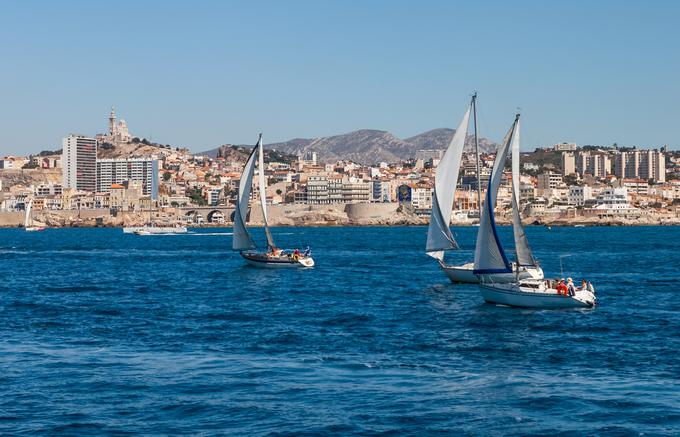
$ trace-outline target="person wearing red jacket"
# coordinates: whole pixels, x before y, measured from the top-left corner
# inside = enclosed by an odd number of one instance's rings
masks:
[[[567,296],[568,294],[568,288],[565,283],[564,280],[565,279],[561,279],[558,284],[556,288],[557,292],[557,294]]]

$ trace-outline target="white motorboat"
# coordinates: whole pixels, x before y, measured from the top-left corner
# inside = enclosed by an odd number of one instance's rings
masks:
[[[33,199],[31,199],[28,204],[25,208],[25,214],[24,227],[25,231],[30,232],[44,231],[46,227],[42,226],[38,226],[34,225],[32,214]]]
[[[573,296],[559,294],[556,288],[551,287],[546,280],[521,280],[514,283],[481,283],[479,287],[484,300],[489,303],[528,308],[590,308],[595,306],[597,301],[594,293],[586,289],[576,289]]]
[[[132,233],[136,235],[167,235],[186,234],[188,231],[186,227],[180,226],[161,226],[149,225],[151,226],[146,226],[131,228],[124,228],[124,232],[130,233],[130,231],[126,232],[126,229],[132,229]]]
[[[248,264],[258,267],[274,268],[291,267],[314,267],[314,262],[309,247],[304,252],[297,249],[290,249],[284,250],[277,248],[269,227],[266,202],[266,185],[264,161],[264,153],[262,141],[262,134],[260,134],[258,141],[245,164],[240,180],[234,217],[232,249],[238,251]],[[246,226],[249,201],[255,167],[256,156],[258,164],[258,177],[260,204],[262,211],[264,229],[267,241],[267,250],[258,250]]]

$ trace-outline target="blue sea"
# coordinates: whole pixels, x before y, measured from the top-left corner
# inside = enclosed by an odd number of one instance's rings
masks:
[[[246,266],[240,256],[230,250],[232,229],[202,229],[186,236],[125,236],[120,229],[50,229],[38,234],[16,229],[0,229],[0,434],[91,435],[95,434],[286,435],[679,435],[680,423],[680,227],[562,228],[528,227],[527,235],[547,275],[560,276],[560,255],[565,275],[594,282],[600,306],[590,310],[525,310],[485,304],[475,286],[453,285],[423,251],[426,229],[422,227],[274,228],[273,233],[280,246],[312,246],[315,269],[264,270]],[[451,262],[471,260],[476,228],[453,229],[464,250],[451,254]],[[511,228],[501,227],[501,240],[511,245]]]

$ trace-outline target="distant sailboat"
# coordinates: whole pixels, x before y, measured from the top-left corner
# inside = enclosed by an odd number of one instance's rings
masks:
[[[24,227],[25,231],[29,231],[33,232],[38,231],[42,231],[46,228],[43,226],[36,226],[33,224],[32,209],[33,202],[32,198],[26,206],[25,210],[25,214]]]
[[[480,219],[480,227],[477,239],[475,254],[474,273],[480,278],[480,290],[485,301],[513,306],[546,308],[569,307],[592,307],[595,303],[595,294],[587,290],[575,290],[574,296],[559,295],[549,282],[543,280],[543,272],[534,257],[529,246],[519,214],[519,157],[520,127],[518,113],[511,128],[497,152],[489,182],[486,198]],[[509,149],[512,150],[512,166],[513,170],[512,191],[512,209],[516,262],[510,263],[501,243],[496,228],[494,210],[497,195]]]
[[[260,267],[314,267],[314,262],[309,249],[302,251],[295,249],[282,250],[277,247],[269,229],[266,200],[266,184],[264,164],[264,154],[261,133],[258,141],[246,163],[240,180],[233,227],[233,250],[239,251],[241,255],[249,264]],[[264,229],[267,241],[267,250],[257,250],[254,241],[249,233],[246,224],[249,201],[256,160],[258,156],[258,179],[260,203],[262,211]]]
[[[457,249],[458,245],[450,231],[450,222],[461,161],[469,124],[471,112],[473,117],[476,152],[476,160],[478,203],[481,203],[480,164],[476,116],[476,94],[473,94],[470,104],[436,170],[431,214],[426,247],[426,253],[439,261],[440,267],[452,282],[478,283],[478,279],[473,272],[474,266],[472,262],[461,265],[449,265],[444,262],[445,251]]]

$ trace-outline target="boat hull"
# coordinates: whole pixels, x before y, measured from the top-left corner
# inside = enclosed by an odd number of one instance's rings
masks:
[[[480,283],[479,277],[473,273],[474,269],[474,262],[458,266],[440,264],[440,267],[453,283]],[[501,273],[490,275],[482,275],[482,282],[507,283],[516,282],[518,278],[517,273]],[[519,274],[519,280],[530,279],[544,279],[544,273],[540,267],[532,268],[522,268]]]
[[[25,227],[25,231],[30,232],[35,232],[44,231],[46,227],[30,226],[29,227]]]
[[[133,233],[137,235],[164,235],[181,234],[185,234],[188,232],[186,227],[166,227],[144,226],[138,227],[129,227],[123,228],[123,233]]]
[[[487,303],[499,304],[516,307],[529,308],[544,308],[548,309],[569,308],[590,308],[595,306],[596,300],[593,294],[587,291],[582,292],[578,290],[575,296],[566,296],[557,294],[556,290],[535,291],[522,287],[517,284],[480,284],[480,289],[482,296]]]
[[[249,265],[261,268],[306,268],[314,266],[314,260],[310,257],[302,257],[297,260],[287,256],[283,256],[275,257],[269,256],[265,253],[255,252],[240,252],[241,255]]]
[[[440,267],[444,272],[452,283],[477,283],[480,281],[473,272],[474,266],[473,262],[459,266],[452,266],[448,265],[440,264]]]

